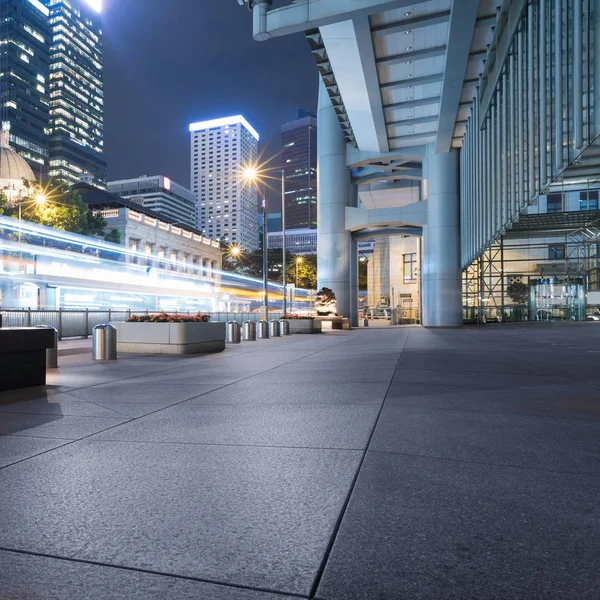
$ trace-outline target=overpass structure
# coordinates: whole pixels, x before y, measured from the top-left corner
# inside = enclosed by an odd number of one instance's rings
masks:
[[[319,151],[318,212],[319,285],[333,288],[338,298],[339,310],[356,320],[356,242],[366,236],[403,233],[423,237],[421,272],[422,323],[426,326],[460,326],[462,322],[461,272],[478,259],[543,194],[558,186],[598,177],[600,154],[596,141],[599,134],[600,61],[593,57],[600,44],[600,0],[303,0],[237,0],[253,11],[253,38],[264,43],[271,37],[303,33],[307,38],[320,75],[318,118]]]

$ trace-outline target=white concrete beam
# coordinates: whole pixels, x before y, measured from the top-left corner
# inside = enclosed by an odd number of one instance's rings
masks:
[[[359,18],[321,27],[320,32],[346,113],[350,122],[356,143],[360,149],[377,152],[389,152],[386,128],[373,45],[368,17]]]
[[[342,21],[355,18],[365,18],[373,14],[422,3],[426,0],[310,0],[306,2],[269,10],[266,15],[266,31],[262,32],[255,30],[255,39],[259,35],[280,36],[311,30]]]
[[[450,151],[452,143],[461,95],[476,23],[479,4],[479,0],[453,0],[448,37],[446,60],[441,97],[436,146],[436,153],[446,153]]]
[[[370,209],[346,207],[346,231],[356,231],[367,228],[392,227],[400,227],[408,225],[417,226],[422,226],[427,224],[427,201],[421,201],[404,206],[392,208]]]
[[[347,166],[352,168],[364,166],[371,162],[380,160],[397,161],[405,160],[407,162],[421,162],[426,153],[426,146],[415,146],[399,151],[398,150],[385,153],[371,152],[362,151],[348,144],[346,147],[346,161]]]

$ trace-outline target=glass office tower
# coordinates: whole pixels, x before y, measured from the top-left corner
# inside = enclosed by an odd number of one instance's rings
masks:
[[[50,30],[48,23],[48,8],[37,0],[0,0],[0,115],[3,130],[10,130],[10,146],[28,161],[36,177],[47,174],[48,157],[49,100],[48,87]]]
[[[305,111],[299,111],[297,120],[284,124],[281,129],[283,166],[285,174],[285,210],[286,229],[317,228],[317,119]]]
[[[83,172],[89,172],[93,177],[94,184],[100,187],[106,186],[106,163],[103,157],[103,114],[104,110],[101,17],[99,11],[100,3],[83,0],[46,0],[50,12],[49,21],[52,33],[50,52],[50,78],[49,82],[50,100],[50,176],[73,182],[79,181]]]

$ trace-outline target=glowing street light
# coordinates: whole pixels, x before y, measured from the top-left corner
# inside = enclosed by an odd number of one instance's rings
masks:
[[[38,194],[35,199],[36,204],[39,206],[45,206],[46,202],[47,204],[47,199],[45,195],[41,194]]]
[[[296,260],[296,274],[295,287],[298,288],[298,268],[299,264],[303,263],[303,258],[301,257],[297,257]]]

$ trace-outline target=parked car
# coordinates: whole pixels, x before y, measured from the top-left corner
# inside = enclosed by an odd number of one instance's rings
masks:
[[[599,321],[600,323],[600,309],[597,307],[587,307],[586,310],[586,321]]]

